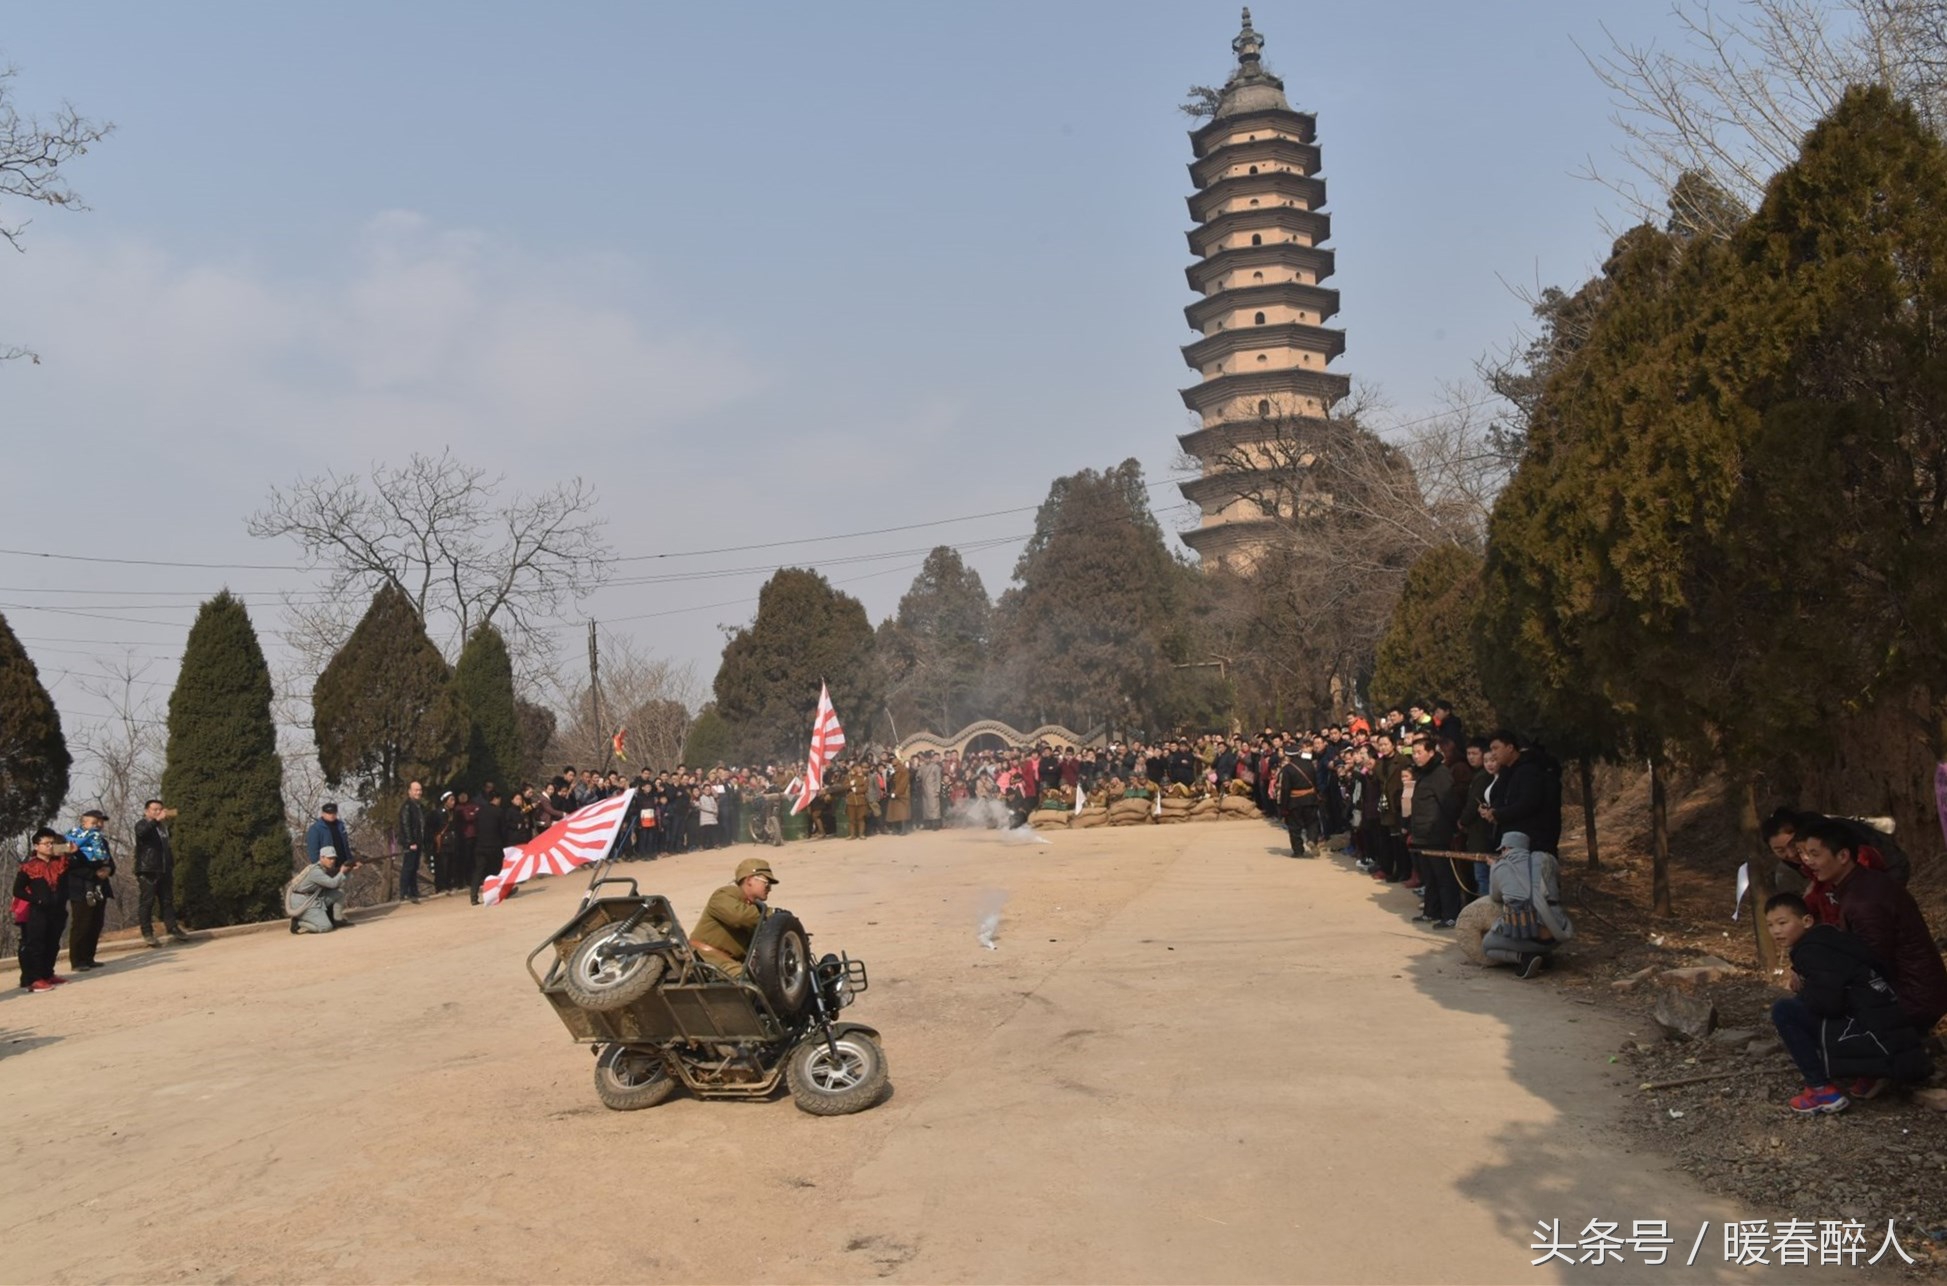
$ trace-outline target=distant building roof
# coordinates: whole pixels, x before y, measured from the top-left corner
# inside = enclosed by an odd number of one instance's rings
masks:
[[[1268,110],[1291,111],[1285,96],[1283,82],[1262,66],[1260,54],[1265,40],[1252,26],[1250,10],[1245,7],[1242,12],[1242,28],[1231,45],[1238,58],[1238,66],[1221,91],[1214,115],[1215,119]]]

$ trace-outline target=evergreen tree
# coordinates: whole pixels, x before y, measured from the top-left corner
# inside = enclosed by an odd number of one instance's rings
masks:
[[[468,722],[451,683],[451,673],[405,593],[389,583],[381,587],[350,638],[320,673],[313,690],[313,725],[322,769],[333,788],[351,784],[364,803],[389,803],[415,777],[434,783],[448,780],[465,752]]]
[[[172,826],[178,903],[186,920],[203,927],[272,918],[280,914],[279,895],[293,868],[294,844],[286,825],[269,668],[244,604],[226,590],[202,605],[187,640],[168,710],[168,736],[161,792],[180,816]]]
[[[1132,458],[1107,471],[1085,470],[1056,480],[1037,514],[1036,526],[995,615],[996,695],[1012,704],[1014,717],[1029,723],[1060,722],[1081,733],[1101,725],[1157,732],[1214,718],[1228,705],[1227,692],[1204,673],[1176,668],[1199,661],[1194,572],[1171,556],[1151,510],[1140,464]]]
[[[13,837],[47,822],[57,811],[68,793],[71,759],[53,699],[39,679],[38,671],[4,618],[0,614],[0,837]]]
[[[686,765],[713,765],[721,760],[728,760],[732,750],[732,740],[728,726],[718,713],[714,702],[704,704],[689,728],[682,752],[682,763]],[[666,768],[674,765],[654,765],[659,768]]]
[[[522,765],[521,715],[515,692],[511,658],[500,632],[490,624],[475,629],[453,669],[453,688],[469,725],[467,749],[456,779],[475,789],[490,781],[511,787]]]
[[[1442,545],[1422,555],[1409,569],[1400,601],[1377,648],[1370,690],[1374,702],[1381,707],[1445,699],[1468,727],[1485,732],[1495,724],[1494,710],[1483,694],[1466,630],[1471,624],[1480,588],[1481,560],[1476,553],[1456,545]]]
[[[965,565],[956,549],[942,545],[931,552],[898,606],[896,617],[880,628],[878,646],[889,688],[894,690],[905,710],[901,720],[949,735],[975,717],[971,704],[982,682],[993,607],[978,573]]]
[[[728,729],[731,755],[745,761],[794,758],[805,751],[822,681],[827,682],[842,724],[860,739],[878,710],[880,693],[874,659],[874,634],[862,605],[849,595],[834,590],[822,575],[805,569],[785,568],[776,572],[760,591],[758,610],[751,625],[736,631],[727,641],[714,683],[715,712]]]

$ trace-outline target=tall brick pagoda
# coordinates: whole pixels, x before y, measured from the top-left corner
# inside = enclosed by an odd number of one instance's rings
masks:
[[[1349,380],[1327,367],[1344,349],[1344,333],[1322,325],[1338,311],[1338,292],[1319,284],[1334,274],[1334,252],[1322,246],[1331,234],[1314,117],[1289,107],[1282,82],[1262,65],[1263,38],[1253,29],[1248,7],[1232,45],[1238,64],[1218,97],[1213,116],[1189,135],[1193,145],[1190,248],[1198,260],[1187,269],[1188,284],[1201,297],[1184,311],[1200,337],[1181,351],[1202,380],[1181,392],[1185,404],[1200,417],[1200,427],[1178,439],[1185,451],[1202,463],[1202,476],[1181,485],[1184,496],[1202,508],[1201,524],[1182,537],[1205,561],[1246,570],[1279,526],[1275,517],[1293,502],[1268,471],[1288,463],[1291,442],[1321,421],[1349,389]]]

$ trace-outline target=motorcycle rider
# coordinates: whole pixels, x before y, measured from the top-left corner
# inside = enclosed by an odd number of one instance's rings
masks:
[[[698,955],[733,979],[741,977],[752,936],[767,911],[766,901],[770,888],[779,883],[765,858],[746,858],[735,867],[734,882],[714,891],[689,938]]]

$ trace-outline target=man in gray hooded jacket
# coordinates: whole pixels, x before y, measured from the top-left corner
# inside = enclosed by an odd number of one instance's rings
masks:
[[[1530,979],[1539,974],[1547,957],[1573,935],[1573,926],[1561,905],[1559,867],[1554,854],[1530,850],[1529,836],[1516,830],[1502,836],[1499,855],[1491,868],[1489,897],[1500,913],[1481,944],[1488,959],[1519,966],[1521,978]]]
[[[350,874],[336,853],[327,852],[316,861],[305,866],[286,891],[286,910],[291,919],[291,933],[328,933],[345,926],[332,912],[344,902],[344,887]]]

